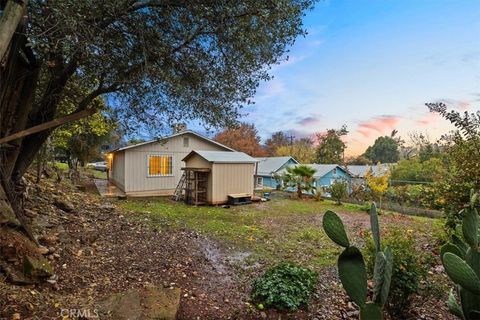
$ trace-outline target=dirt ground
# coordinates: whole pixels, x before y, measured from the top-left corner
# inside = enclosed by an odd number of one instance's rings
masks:
[[[200,235],[193,230],[173,230],[155,228],[137,219],[132,219],[113,202],[100,197],[92,192],[92,185],[88,183],[79,189],[69,183],[62,183],[60,188],[55,181],[45,180],[38,186],[32,186],[25,206],[34,211],[33,220],[36,232],[49,248],[50,253],[47,257],[55,269],[55,276],[42,284],[19,286],[10,284],[0,275],[0,319],[62,319],[62,309],[78,309],[92,311],[82,319],[95,318],[98,305],[111,295],[128,289],[154,285],[160,287],[177,287],[181,289],[181,299],[177,319],[358,319],[358,311],[344,294],[338,281],[335,266],[322,269],[316,293],[309,308],[292,313],[279,313],[273,310],[259,311],[249,300],[251,279],[264,271],[264,266],[259,263],[238,273],[238,267],[249,253],[232,250],[228,245]],[[425,302],[418,299],[412,319],[453,319],[449,314],[442,300],[430,300]],[[347,226],[362,229],[368,224],[368,216],[341,214]],[[58,197],[69,202],[75,207],[72,212],[65,212],[53,204]],[[321,218],[320,214],[313,218],[317,224]]]

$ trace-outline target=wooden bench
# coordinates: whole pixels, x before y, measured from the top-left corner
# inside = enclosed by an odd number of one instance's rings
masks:
[[[252,198],[251,194],[243,193],[239,193],[241,194],[229,194],[227,195],[228,199],[228,203],[231,205],[239,205],[248,204],[252,203],[251,197]]]

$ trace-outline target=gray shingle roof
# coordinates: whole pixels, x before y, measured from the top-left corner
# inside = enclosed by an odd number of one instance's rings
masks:
[[[191,134],[201,139],[226,149],[226,150],[235,151],[235,150],[224,145],[220,143],[191,130],[186,130],[181,132],[173,134],[168,136],[162,137],[148,141],[135,144],[115,149],[110,151],[111,152],[115,152],[129,149],[149,144],[166,140],[179,136],[186,134]]]
[[[301,164],[307,166],[308,166],[316,170],[315,175],[314,173],[314,178],[318,179],[324,176],[331,171],[336,168],[338,168],[344,171],[346,171],[345,169],[340,166],[336,164]],[[279,173],[281,174],[285,172],[285,168]]]
[[[291,159],[292,159],[297,163],[298,163],[294,158],[289,156],[284,156],[286,157],[269,157],[257,158],[255,159],[259,161],[258,163],[258,167],[257,174],[263,176],[269,176],[273,173],[277,173],[277,171]]]
[[[324,176],[331,171],[336,168],[339,168],[343,170],[341,167],[335,164],[306,164],[309,166],[315,169],[316,171],[316,173],[314,175],[315,178],[320,178]]]
[[[242,152],[218,151],[210,151],[194,150],[188,154],[183,160],[184,161],[192,155],[197,154],[206,160],[210,162],[217,163],[256,163],[257,160]]]

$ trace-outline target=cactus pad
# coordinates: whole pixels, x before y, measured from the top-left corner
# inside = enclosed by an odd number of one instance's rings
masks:
[[[472,317],[472,313],[476,311],[478,311],[480,304],[480,296],[476,295],[465,289],[459,286],[459,290],[458,290],[460,295],[461,301],[462,310],[465,317],[465,319],[472,320],[478,319],[480,318]]]
[[[376,249],[377,253],[381,251],[380,236],[378,217],[375,203],[372,203],[370,211],[370,218],[372,234]]]
[[[452,289],[449,294],[448,300],[447,301],[447,305],[451,313],[455,315],[461,319],[465,319],[464,315],[462,310],[458,304],[455,297],[453,293],[453,289]]]
[[[456,255],[450,252],[446,252],[443,256],[443,262],[446,272],[452,281],[457,284],[461,286],[465,289],[477,295],[480,295],[480,280],[470,266],[466,262]]]
[[[443,262],[443,255],[448,252],[450,252],[458,256],[463,259],[465,258],[465,253],[453,243],[447,243],[441,247],[440,252],[440,257],[442,260]]]
[[[383,277],[383,283],[376,300],[373,300],[378,304],[379,304],[383,307],[385,304],[387,300],[389,292],[391,282],[393,266],[393,253],[390,247],[387,247],[384,252],[384,255],[386,260]]]
[[[328,237],[333,241],[339,245],[345,247],[349,247],[349,242],[343,223],[336,213],[331,211],[327,211],[324,215],[323,220],[323,227]]]
[[[338,270],[340,279],[345,290],[349,296],[357,305],[361,306],[365,305],[365,302],[367,294],[367,275],[364,260],[362,255],[358,248],[354,247],[347,247],[338,258]]]
[[[476,249],[478,245],[478,215],[475,209],[469,208],[465,208],[463,211],[464,215],[462,223],[462,230],[465,241],[473,248]]]
[[[467,250],[469,247],[466,243],[461,240],[457,235],[453,234],[452,237],[452,243],[458,247],[463,253],[463,255],[465,255]]]
[[[363,320],[383,320],[383,312],[381,307],[375,303],[369,302],[360,308],[360,319]]]

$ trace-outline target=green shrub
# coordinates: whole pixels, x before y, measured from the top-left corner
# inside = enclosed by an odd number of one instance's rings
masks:
[[[371,204],[368,202],[366,202],[358,206],[358,210],[362,211],[363,212],[369,213],[370,212]],[[377,208],[376,211],[378,215],[379,215],[383,214],[384,210],[379,208]]]
[[[386,305],[386,309],[393,318],[404,318],[409,309],[413,295],[419,292],[419,286],[421,281],[426,279],[428,268],[424,267],[427,255],[418,253],[415,247],[414,236],[411,231],[401,229],[393,228],[382,234],[382,247],[387,246],[391,248],[394,253],[393,269],[389,296]],[[373,275],[375,258],[376,253],[375,246],[371,236],[367,234],[366,239],[365,256],[368,274]]]
[[[386,193],[386,199],[391,202],[397,203],[403,205],[414,207],[419,207],[431,209],[438,209],[442,208],[441,200],[436,189],[434,185],[408,184],[404,185],[393,186],[389,187]]]
[[[307,305],[310,297],[314,290],[318,279],[318,273],[309,269],[290,263],[283,263],[267,270],[264,275],[254,280],[251,296],[252,300],[260,303],[267,307],[272,307],[281,310],[296,310],[302,305]]]
[[[341,204],[341,200],[346,197],[348,193],[347,190],[347,183],[342,181],[336,181],[331,185],[329,189],[332,199],[336,201],[338,203],[336,204]]]
[[[359,206],[359,210],[363,212],[369,213],[370,212],[371,204],[367,202],[363,203],[363,204]],[[377,208],[377,212],[379,211]]]

